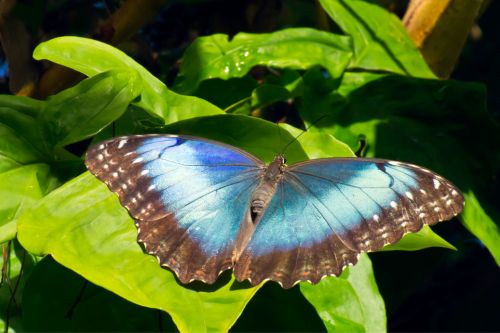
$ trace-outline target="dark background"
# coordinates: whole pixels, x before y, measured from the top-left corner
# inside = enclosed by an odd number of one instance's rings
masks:
[[[435,248],[414,252],[384,252],[371,254],[379,287],[386,303],[389,331],[500,331],[499,317],[500,301],[500,271],[485,247],[460,224],[458,219],[435,227],[436,231],[460,250],[456,251]],[[275,0],[261,1],[239,0],[207,1],[180,1],[174,4],[167,2],[150,25],[146,26],[120,47],[169,85],[173,83],[183,51],[197,36],[221,33],[233,35],[238,32],[268,32],[292,26],[308,26],[320,29],[336,29],[332,22],[325,22],[313,1],[300,0],[288,1]],[[10,15],[24,24],[31,39],[30,44],[33,49],[39,42],[58,36],[69,35],[88,36],[106,40],[106,32],[97,28],[99,22],[108,18],[121,3],[117,1],[18,1]],[[232,331],[313,331],[324,330],[323,324],[312,307],[302,296],[298,287],[284,292],[277,284],[268,283],[253,297]],[[488,88],[488,110],[497,120],[500,116],[500,21],[498,17],[500,5],[499,1],[492,1],[479,19],[474,33],[466,43],[458,64],[451,78],[456,80],[482,82]],[[0,57],[0,93],[10,93],[8,65],[3,54]],[[44,69],[43,65],[33,62],[33,75],[38,76]],[[396,13],[404,13],[404,6],[399,1]]]

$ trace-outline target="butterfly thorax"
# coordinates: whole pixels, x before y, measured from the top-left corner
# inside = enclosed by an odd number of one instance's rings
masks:
[[[276,191],[277,186],[283,175],[284,169],[286,168],[284,155],[277,155],[274,159],[263,171],[263,175],[259,184],[253,194],[251,200],[251,210],[252,220],[255,224],[258,222],[265,209]]]

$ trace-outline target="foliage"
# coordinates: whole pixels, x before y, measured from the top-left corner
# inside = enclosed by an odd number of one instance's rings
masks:
[[[16,238],[30,255],[44,257],[31,273],[21,276],[23,316],[10,321],[14,330],[156,330],[150,321],[158,315],[163,326],[182,331],[229,331],[260,287],[236,282],[230,274],[224,274],[213,287],[194,282],[184,287],[172,273],[159,267],[155,258],[144,253],[136,240],[136,231],[130,216],[107,187],[85,171],[82,158],[71,148],[90,139],[96,142],[115,135],[141,133],[184,133],[218,140],[244,149],[268,162],[288,143],[293,142],[286,151],[289,162],[328,156],[352,156],[363,137],[368,144],[367,155],[408,161],[431,168],[457,184],[466,194],[466,209],[460,219],[467,228],[482,241],[500,265],[500,232],[485,184],[498,167],[498,156],[494,156],[490,134],[498,141],[498,127],[486,113],[484,88],[478,84],[435,80],[396,16],[369,2],[359,1],[322,0],[320,4],[342,30],[343,35],[307,28],[289,28],[266,34],[240,33],[231,38],[221,33],[198,38],[186,50],[179,73],[172,90],[122,51],[95,40],[76,37],[59,37],[40,44],[34,51],[34,58],[48,60],[76,70],[89,78],[43,101],[8,95],[0,96],[0,189],[6,199],[0,203],[0,242]],[[386,329],[385,309],[368,255],[363,255],[359,264],[346,270],[339,278],[326,278],[317,287],[302,283],[299,290],[312,305],[328,331],[380,332]],[[446,241],[428,228],[384,249],[412,251],[433,246],[454,248]],[[266,119],[266,108],[280,103],[297,110],[299,120],[278,126]],[[150,309],[137,307],[131,303],[167,312],[174,323]],[[252,71],[257,66],[268,66],[256,80]],[[11,282],[20,276],[17,269],[10,271]],[[62,280],[69,293],[61,293],[58,287]],[[80,293],[84,281],[79,275],[92,283]],[[9,300],[2,296],[0,302],[4,308]],[[9,262],[15,263],[19,255],[14,253]],[[39,259],[30,256],[33,266]],[[88,321],[102,315],[102,320]]]

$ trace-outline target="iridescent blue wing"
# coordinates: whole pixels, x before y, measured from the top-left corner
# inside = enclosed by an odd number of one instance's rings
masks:
[[[267,279],[277,281],[287,288],[300,281],[307,280],[316,283],[326,275],[339,275],[347,264],[356,264],[359,253],[377,250],[386,244],[398,242],[405,233],[419,231],[424,224],[431,225],[451,218],[461,212],[464,202],[463,197],[453,184],[431,171],[414,165],[386,160],[345,158],[347,159],[324,159],[305,162],[294,165],[287,169],[250,242],[239,258],[234,269],[237,280],[249,279],[255,284]]]
[[[138,241],[143,243],[147,252],[156,256],[161,264],[173,270],[183,283],[198,280],[213,283],[222,271],[232,267],[232,254],[236,237],[248,207],[252,191],[256,185],[263,166],[262,162],[249,154],[231,146],[187,136],[163,135],[147,135],[116,138],[95,146],[88,151],[85,164],[93,174],[106,183],[111,190],[117,193],[120,201],[135,220],[138,228]]]

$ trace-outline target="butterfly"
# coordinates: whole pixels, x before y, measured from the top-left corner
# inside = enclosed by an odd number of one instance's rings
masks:
[[[272,279],[288,289],[302,280],[317,283],[324,277],[332,275],[338,276],[347,265],[357,263],[360,253],[378,250],[385,245],[397,242],[406,234],[451,218],[462,211],[464,204],[463,194],[451,182],[427,169],[407,163],[380,159],[350,158],[330,158],[310,160],[287,166],[283,155],[277,155],[269,165],[245,151],[230,145],[206,139],[182,135],[135,135],[115,138],[96,145],[88,150],[85,161],[87,169],[117,194],[121,203],[135,221],[138,231],[138,240],[149,254],[155,255],[161,265],[173,271],[182,283],[199,280],[209,284],[214,283],[222,272],[232,268],[237,281],[249,280],[253,285]]]

